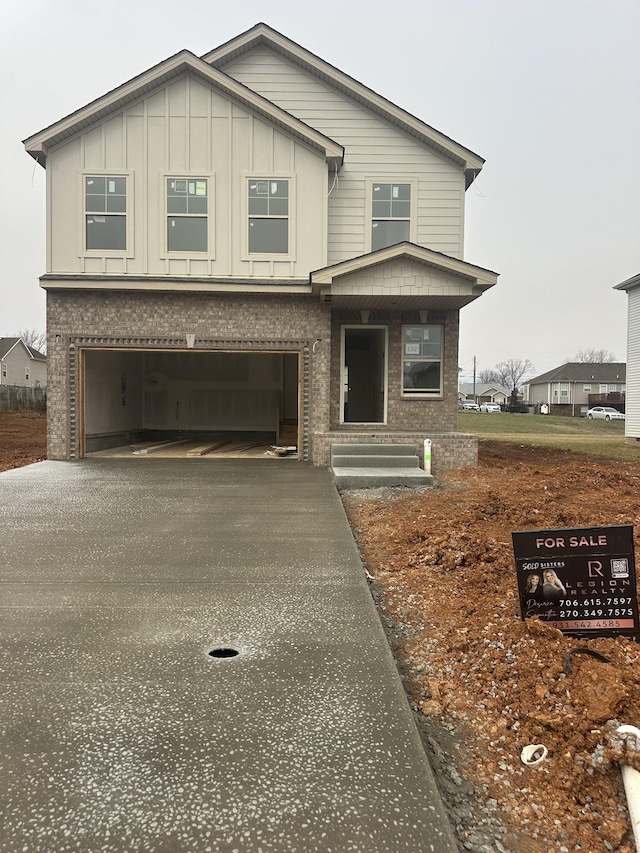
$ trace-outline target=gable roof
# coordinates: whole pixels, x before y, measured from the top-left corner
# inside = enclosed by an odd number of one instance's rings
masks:
[[[495,383],[484,383],[476,382],[475,387],[475,392],[476,396],[484,396],[488,394],[492,395],[497,394],[501,394],[507,397],[511,397],[511,392],[502,385]],[[459,386],[459,390],[466,395],[473,394],[474,392],[474,383],[461,383]]]
[[[342,146],[206,62],[187,50],[182,50],[174,55],[55,123],[22,141],[28,152],[40,165],[45,166],[47,153],[50,148],[124,108],[161,86],[186,73],[194,75],[269,122],[309,145],[338,167],[342,162],[344,151]]]
[[[310,278],[313,285],[329,284],[338,277],[392,260],[404,258],[431,266],[470,280],[484,291],[496,283],[499,274],[494,272],[410,242],[402,242],[312,272]]]
[[[0,359],[5,358],[9,353],[12,350],[20,343],[26,351],[26,353],[32,360],[46,361],[46,356],[28,345],[19,337],[4,337],[0,339]]]
[[[497,282],[498,274],[494,272],[410,242],[402,242],[397,244],[311,272],[309,278],[313,292],[319,294],[322,301],[332,300],[334,296],[346,301],[353,307],[358,301],[358,296],[370,299],[374,294],[383,299],[377,307],[383,307],[383,303],[393,305],[401,298],[403,307],[446,307],[450,310],[461,308],[478,297]],[[342,290],[349,275],[388,265],[399,261],[407,261],[430,268],[439,276],[437,294],[430,292],[429,287],[410,288],[404,295],[377,293],[377,286],[369,281],[364,288],[356,287],[358,293]],[[442,287],[442,279],[458,279],[455,287],[449,286]]]
[[[531,385],[556,381],[575,382],[583,382],[620,383],[626,381],[626,363],[589,363],[569,362],[527,381],[525,384]]]
[[[259,23],[250,29],[203,55],[202,60],[216,67],[220,68],[260,45],[265,45],[388,121],[425,145],[435,149],[458,164],[465,173],[467,187],[471,184],[484,165],[485,160],[478,155],[396,105],[264,23]]]

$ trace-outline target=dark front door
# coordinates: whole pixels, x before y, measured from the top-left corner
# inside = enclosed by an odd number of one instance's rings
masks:
[[[348,423],[384,423],[385,397],[385,346],[386,330],[382,328],[344,328],[343,401],[343,422]]]

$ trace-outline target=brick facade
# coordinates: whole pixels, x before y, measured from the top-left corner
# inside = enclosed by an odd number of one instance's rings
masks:
[[[303,432],[307,445],[305,456],[311,455],[314,428],[328,428],[329,361],[328,348],[312,347],[317,338],[328,340],[330,331],[330,309],[312,298],[303,296],[212,294],[138,292],[126,293],[83,291],[49,291],[47,300],[49,365],[49,425],[48,454],[51,459],[77,458],[79,451],[78,422],[80,389],[77,381],[78,349],[82,347],[183,350],[187,348],[186,334],[195,334],[195,350],[232,349],[255,351],[291,351],[300,353],[304,387],[301,410]]]
[[[424,437],[432,437],[434,472],[477,462],[477,443],[475,437],[456,434],[456,399],[458,312],[431,313],[430,322],[444,324],[444,399],[410,400],[401,398],[401,325],[418,323],[417,312],[370,312],[369,325],[387,325],[389,333],[388,374],[388,423],[366,427],[366,434],[358,424],[340,424],[341,326],[361,324],[360,312],[338,312],[308,295],[269,295],[92,291],[48,291],[49,431],[49,459],[77,458],[81,454],[82,402],[80,351],[95,348],[126,350],[154,349],[184,351],[187,347],[187,335],[195,335],[194,350],[286,351],[299,353],[300,377],[301,457],[321,466],[328,466],[332,441],[388,441],[414,444],[421,457]]]

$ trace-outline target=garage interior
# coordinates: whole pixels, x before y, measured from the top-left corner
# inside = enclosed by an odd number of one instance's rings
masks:
[[[288,455],[294,455],[298,444],[299,376],[298,353],[285,352],[162,350],[83,349],[81,360],[83,399],[82,456],[116,450],[124,454],[161,453],[164,446],[175,454],[187,456],[213,456],[232,452],[236,455],[267,453],[269,448],[276,448],[279,456],[286,447]]]

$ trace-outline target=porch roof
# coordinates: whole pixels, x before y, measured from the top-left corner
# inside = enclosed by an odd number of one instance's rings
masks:
[[[477,298],[486,290],[497,282],[497,273],[408,242],[404,242],[312,272],[309,277],[313,292],[320,296],[321,301],[329,301],[342,308],[457,310]]]

